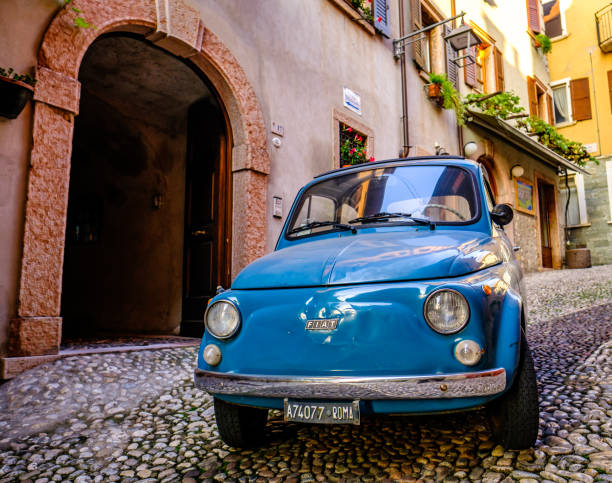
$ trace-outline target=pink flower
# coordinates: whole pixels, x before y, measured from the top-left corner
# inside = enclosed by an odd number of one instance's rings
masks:
[[[356,152],[356,149],[354,148],[352,148],[349,153],[350,154],[352,154]]]
[[[382,21],[382,17],[380,16],[377,17],[377,22],[381,23],[380,22]]]
[[[352,132],[352,128],[350,127],[348,127],[347,130],[349,133]]]
[[[370,157],[369,160],[369,162],[374,162],[375,160],[375,158],[374,157]]]

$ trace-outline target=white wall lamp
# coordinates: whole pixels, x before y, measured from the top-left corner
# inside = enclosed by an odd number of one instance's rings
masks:
[[[463,147],[464,155],[467,158],[469,158],[478,151],[478,147],[477,143],[473,141],[468,141],[470,142],[465,143]]]
[[[514,164],[510,170],[510,179],[516,178],[517,177],[521,177],[524,173],[524,168],[519,164]]]

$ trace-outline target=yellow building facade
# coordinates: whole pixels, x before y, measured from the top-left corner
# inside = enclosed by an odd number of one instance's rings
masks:
[[[570,246],[589,248],[594,264],[612,263],[612,175],[612,3],[607,0],[554,0],[542,3],[546,33],[552,42],[552,51],[547,57],[554,102],[554,123],[559,132],[569,139],[582,142],[599,163],[589,163],[587,168],[591,176],[575,175],[569,181],[570,202],[567,217],[568,239]]]

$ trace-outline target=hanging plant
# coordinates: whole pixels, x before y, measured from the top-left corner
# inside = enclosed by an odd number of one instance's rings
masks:
[[[37,80],[28,74],[18,74],[10,67],[8,71],[0,67],[0,116],[10,119],[14,119],[20,114],[28,100],[32,98],[34,87]]]
[[[476,93],[467,95],[465,102],[478,108],[482,113],[506,120],[526,116],[524,107],[519,105],[520,99],[514,92],[500,92],[493,95]]]
[[[552,50],[552,43],[550,39],[547,35],[543,33],[538,33],[535,38],[537,43],[541,49],[544,54],[549,54]]]
[[[579,142],[569,140],[559,133],[555,128],[539,118],[533,116],[522,120],[518,121],[518,126],[524,129],[531,135],[535,136],[539,142],[566,159],[574,163],[579,166],[584,167],[588,161],[592,161],[597,164],[599,164],[598,160],[589,154],[583,144]]]
[[[465,114],[466,110],[465,105],[462,101],[458,92],[452,83],[448,79],[446,74],[440,74],[430,73],[429,76],[430,84],[428,84],[428,97],[437,97],[441,105],[444,109],[454,109],[458,125],[462,126],[465,122]]]

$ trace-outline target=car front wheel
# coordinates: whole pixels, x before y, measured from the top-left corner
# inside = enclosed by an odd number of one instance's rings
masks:
[[[214,397],[214,408],[216,421],[220,436],[225,443],[232,447],[245,448],[256,446],[262,442],[267,421],[268,410],[264,409],[249,407],[230,403]]]
[[[506,448],[517,449],[524,449],[532,447],[536,442],[539,424],[539,416],[538,393],[535,370],[532,357],[524,334],[521,334],[520,360],[513,383],[509,390],[499,398],[491,403],[488,408],[490,422],[494,438],[500,444]]]

